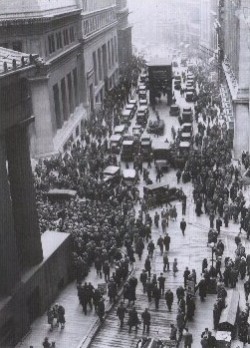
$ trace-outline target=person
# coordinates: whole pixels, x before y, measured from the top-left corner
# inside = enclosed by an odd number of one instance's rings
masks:
[[[190,275],[190,271],[187,266],[186,268],[183,275],[184,281],[184,288],[186,288],[189,275]]]
[[[44,341],[43,342],[43,347],[46,348],[51,348],[51,345],[49,341],[48,337],[45,337]]]
[[[182,220],[180,223],[180,228],[184,237],[185,234],[186,226],[186,222],[183,217]]]
[[[183,335],[184,341],[184,348],[191,348],[193,341],[193,337],[191,333],[189,332],[188,328],[185,328],[184,331]]]
[[[169,236],[167,232],[166,235],[164,237],[163,241],[165,248],[166,251],[169,251],[169,248],[171,240],[170,236]]]
[[[118,317],[120,321],[120,325],[121,329],[123,327],[125,314],[127,311],[125,307],[124,308],[124,304],[123,301],[121,301],[119,306],[118,306],[116,314]]]
[[[182,176],[182,172],[179,168],[176,173],[177,180],[177,184],[180,184],[181,174]]]
[[[48,323],[50,326],[50,331],[53,331],[54,315],[53,307],[50,307],[47,312]]]
[[[216,348],[217,346],[217,342],[215,336],[214,337],[210,331],[209,330],[207,340],[208,348]]]
[[[65,308],[61,305],[59,305],[58,308],[58,326],[59,324],[61,325],[61,329],[64,329],[66,320],[65,319]]]
[[[143,269],[142,273],[140,275],[140,280],[143,286],[143,293],[147,292],[146,291],[146,287],[147,279],[148,278],[146,270]]]
[[[165,283],[166,279],[163,275],[163,274],[162,272],[158,278],[159,286],[162,296],[163,294],[164,296],[165,287]]]
[[[159,309],[159,301],[161,297],[161,292],[157,285],[155,285],[153,289],[153,295],[155,302],[155,309]]]
[[[205,298],[207,293],[207,285],[205,279],[201,279],[197,286],[196,285],[195,290],[196,292],[198,288],[199,290],[199,294],[201,301],[204,301]]]
[[[105,305],[104,298],[101,298],[98,305],[97,313],[101,322],[103,322],[104,318],[105,310]]]
[[[147,273],[148,271],[148,275],[150,278],[151,274],[151,263],[149,257],[148,255],[145,261],[144,267],[146,271]]]
[[[165,299],[169,312],[171,312],[171,310],[173,302],[174,296],[172,291],[170,290],[172,289],[168,289],[165,294]]]
[[[210,333],[211,335],[211,331],[208,330],[208,328],[204,328],[206,329],[202,332],[201,337],[202,338],[206,338],[207,339],[209,335]]]
[[[166,272],[166,268],[167,266],[167,271],[169,271],[169,263],[168,256],[166,252],[164,252],[163,257],[163,272]]]
[[[145,308],[145,309],[141,316],[142,316],[143,326],[143,334],[146,330],[147,331],[147,335],[148,334],[150,330],[151,316],[148,310],[148,308]]]
[[[177,264],[178,266],[177,258],[175,258],[173,264],[173,272],[175,277],[176,272],[178,272],[178,269]]]
[[[161,257],[163,255],[163,251],[164,241],[161,235],[158,239],[157,244],[159,246],[160,250]]]
[[[184,313],[179,310],[176,318],[177,327],[179,330],[179,332],[181,335],[185,326],[185,317]]]
[[[129,313],[129,318],[128,322],[129,328],[129,333],[131,333],[132,326],[133,327],[135,327],[137,333],[139,321],[138,316],[138,314],[135,307],[133,307],[131,311]]]
[[[174,324],[171,324],[170,327],[170,340],[172,340],[176,341],[177,339],[177,329]]]

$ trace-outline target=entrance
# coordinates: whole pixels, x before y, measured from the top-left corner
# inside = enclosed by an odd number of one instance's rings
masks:
[[[29,322],[32,323],[40,314],[40,294],[39,287],[37,286],[30,295],[28,299],[27,300],[27,307],[29,318]]]

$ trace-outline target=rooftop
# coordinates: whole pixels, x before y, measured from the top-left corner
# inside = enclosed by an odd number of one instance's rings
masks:
[[[58,15],[79,9],[75,0],[14,0],[8,1],[4,0],[0,0],[0,20],[11,20],[36,18],[53,17],[54,15]]]

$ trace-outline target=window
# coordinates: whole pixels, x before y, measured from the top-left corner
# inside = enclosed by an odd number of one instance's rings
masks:
[[[74,111],[73,99],[72,88],[72,79],[71,74],[70,72],[67,76],[68,89],[69,97],[69,101],[70,113],[73,113]]]
[[[61,32],[57,32],[59,33],[56,33],[56,41],[57,49],[61,49],[62,47],[62,36]]]
[[[96,52],[93,52],[93,63],[94,69],[95,81],[95,85],[99,84],[98,83],[98,76],[97,67]]]
[[[111,57],[112,65],[113,67],[115,63],[114,54],[114,46],[113,37],[111,40]]]
[[[51,53],[55,52],[55,43],[54,34],[50,34],[48,37],[49,49],[49,54],[53,54]]]
[[[69,44],[69,40],[68,29],[64,29],[66,30],[63,30],[63,32],[64,46],[65,46]]]
[[[20,41],[16,41],[12,43],[12,46],[13,50],[20,52],[22,52],[22,42]]]
[[[108,41],[108,60],[109,70],[111,67],[111,54],[110,45],[110,41]]]
[[[79,105],[78,90],[78,82],[77,69],[76,67],[73,71],[73,81],[74,87],[75,99],[75,103],[77,107]]]
[[[65,79],[64,77],[61,81],[61,91],[62,103],[63,111],[63,115],[65,122],[69,117],[69,115],[67,103],[67,99],[66,84]]]
[[[80,133],[80,130],[78,125],[76,128],[76,137],[78,137]]]
[[[114,44],[115,58],[116,63],[118,61],[117,50],[117,38],[115,35],[114,40]]]
[[[101,54],[101,50],[99,47],[98,52],[98,60],[99,74],[99,79],[101,82],[102,78],[102,63]]]
[[[74,27],[70,27],[70,42],[74,42],[75,40],[75,36]]]

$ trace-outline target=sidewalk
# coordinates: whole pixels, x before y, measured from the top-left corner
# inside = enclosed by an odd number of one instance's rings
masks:
[[[92,329],[98,325],[99,319],[94,310],[88,309],[88,313],[86,317],[83,312],[82,307],[79,303],[77,294],[76,283],[74,282],[68,285],[61,293],[58,297],[55,302],[63,305],[65,309],[65,315],[66,323],[64,329],[56,328],[51,332],[50,327],[47,322],[47,314],[45,313],[32,323],[30,331],[16,347],[17,348],[22,347],[27,348],[31,346],[34,348],[40,348],[45,337],[48,337],[50,342],[56,342],[56,347],[64,348],[77,347],[83,344],[93,333]],[[95,288],[105,281],[96,275],[95,267],[92,267],[88,275],[84,280],[84,282],[91,282]],[[105,295],[105,309],[108,310],[110,306],[110,303],[106,293]],[[112,268],[111,273],[112,275]]]

